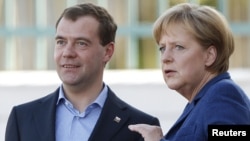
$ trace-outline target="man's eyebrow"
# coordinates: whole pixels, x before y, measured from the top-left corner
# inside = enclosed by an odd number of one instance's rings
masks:
[[[74,39],[77,40],[83,40],[89,43],[92,43],[90,42],[92,41],[87,38],[82,37],[78,37]],[[58,35],[55,37],[55,40],[61,39],[65,39],[65,37]]]
[[[91,40],[88,39],[83,37],[78,37],[74,39],[79,40],[83,40],[89,43],[91,43]]]
[[[59,35],[55,37],[56,41],[58,39],[64,39],[64,37]]]

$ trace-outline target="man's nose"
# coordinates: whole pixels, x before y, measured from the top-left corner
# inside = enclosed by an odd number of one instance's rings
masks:
[[[73,44],[69,43],[65,46],[63,53],[63,57],[67,57],[71,58],[76,57],[76,53],[77,55],[75,48]]]

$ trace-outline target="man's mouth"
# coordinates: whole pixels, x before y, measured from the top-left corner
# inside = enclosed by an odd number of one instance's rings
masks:
[[[80,67],[76,65],[66,64],[61,66],[64,68],[75,68]]]

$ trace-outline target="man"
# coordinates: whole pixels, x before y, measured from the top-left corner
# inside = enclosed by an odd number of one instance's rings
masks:
[[[126,103],[117,97],[112,91],[103,81],[103,72],[106,65],[113,55],[115,38],[117,27],[112,18],[104,8],[88,3],[70,7],[64,10],[56,24],[55,48],[54,55],[54,59],[56,63],[57,72],[63,84],[54,92],[44,97],[34,101],[14,107],[9,117],[6,130],[5,141],[83,141],[133,141],[144,140],[139,133],[131,132],[128,128],[129,124],[144,123],[154,125],[159,125],[159,120],[154,117],[136,109]]]

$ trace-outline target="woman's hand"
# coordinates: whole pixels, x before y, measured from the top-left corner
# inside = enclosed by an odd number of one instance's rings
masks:
[[[146,124],[135,124],[133,125],[129,125],[128,128],[132,131],[134,131],[140,133],[144,139],[144,141],[159,141],[163,138],[163,134],[161,128],[159,126],[155,126]]]

